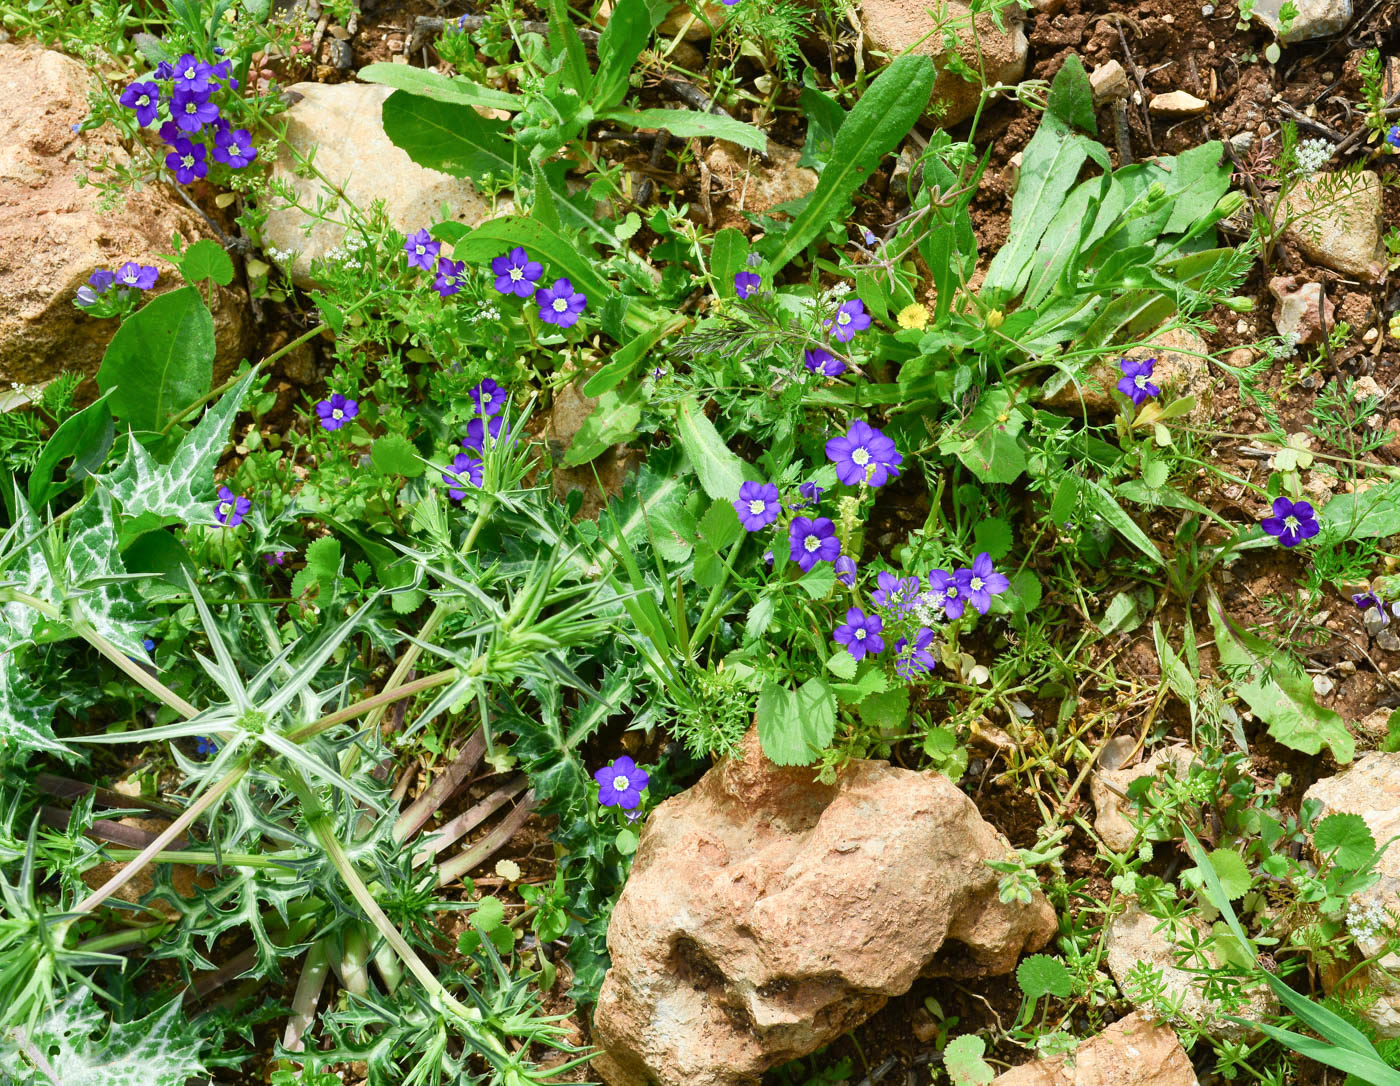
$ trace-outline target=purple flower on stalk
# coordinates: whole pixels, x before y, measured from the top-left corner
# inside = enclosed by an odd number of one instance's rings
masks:
[[[115,273],[115,282],[122,287],[144,290],[152,289],[157,283],[159,273],[156,267],[136,264],[135,262],[126,262]]]
[[[491,262],[492,271],[496,276],[495,289],[502,294],[527,298],[535,291],[537,282],[543,274],[543,267],[540,262],[531,260],[525,248],[517,246],[508,253],[494,258]]]
[[[833,562],[841,553],[841,541],[836,537],[834,524],[829,518],[819,517],[814,520],[800,516],[794,518],[789,528],[790,548],[790,558],[797,563],[804,573],[809,571],[819,562]]]
[[[195,180],[204,178],[208,172],[208,164],[206,160],[206,148],[201,144],[195,144],[184,138],[177,138],[171,143],[172,149],[165,158],[165,163],[176,175],[177,183],[188,184]]]
[[[594,778],[599,786],[598,802],[602,806],[617,806],[626,811],[634,810],[639,806],[643,792],[649,784],[649,774],[636,765],[631,757],[623,755],[594,773]]]
[[[432,239],[426,227],[419,230],[407,236],[403,249],[408,255],[409,265],[432,273],[442,244]]]
[[[829,439],[825,446],[826,455],[835,464],[838,478],[844,485],[855,485],[864,481],[877,488],[899,474],[897,466],[902,462],[902,455],[898,452],[892,439],[862,420],[856,420],[845,436]]]
[[[461,501],[466,495],[467,491],[462,481],[466,480],[473,486],[480,487],[482,482],[483,461],[466,453],[459,453],[453,459],[450,472],[443,472],[442,477],[443,481],[449,484],[449,497],[455,501]]]
[[[78,288],[75,294],[74,302],[77,306],[85,308],[93,305],[99,300],[99,294],[87,285]]]
[[[738,499],[731,502],[745,530],[751,532],[757,531],[772,523],[777,519],[781,509],[778,490],[774,484],[746,481],[740,486]]]
[[[278,551],[264,556],[265,563],[269,568],[284,566],[286,551]]]
[[[171,73],[176,91],[207,96],[216,87],[211,78],[214,74],[213,66],[199,60],[191,54],[183,54],[174,65]]]
[[[950,619],[960,618],[964,611],[966,600],[962,590],[957,583],[955,575],[943,569],[935,569],[929,575],[930,588],[933,596],[933,601],[941,607],[946,617]]]
[[[171,79],[174,74],[174,66],[171,62],[165,61],[158,63],[153,73],[154,79],[163,80]]]
[[[735,274],[734,279],[734,285],[736,293],[740,299],[746,299],[759,289],[761,278],[756,272],[742,271]]]
[[[1286,548],[1291,548],[1319,533],[1320,526],[1311,503],[1305,501],[1295,502],[1281,495],[1273,501],[1272,516],[1262,519],[1261,526],[1267,534],[1278,537],[1280,544]]]
[[[90,275],[88,282],[98,294],[104,293],[116,283],[116,273],[103,269],[98,269]]]
[[[1160,395],[1161,389],[1151,382],[1156,359],[1154,358],[1137,361],[1125,358],[1120,360],[1119,367],[1124,376],[1117,383],[1117,389],[1131,400],[1136,408],[1148,399]]]
[[[485,446],[488,435],[493,443],[498,439],[502,429],[503,420],[500,416],[487,419],[478,418],[470,420],[467,425],[467,436],[461,442],[462,447],[470,451],[481,452]]]
[[[120,104],[135,111],[138,126],[145,127],[156,119],[160,100],[159,87],[155,82],[136,82],[129,84],[120,97]]]
[[[834,640],[845,647],[853,659],[859,661],[868,654],[876,655],[884,650],[885,644],[881,634],[883,627],[883,621],[879,615],[866,615],[859,607],[850,607],[846,613],[846,622],[835,628],[832,635]]]
[[[436,266],[437,272],[433,287],[443,299],[461,292],[464,273],[464,261],[454,261],[445,257],[439,257]]]
[[[834,318],[827,321],[825,326],[831,333],[833,339],[843,343],[848,342],[853,339],[856,333],[869,327],[872,319],[865,311],[863,303],[860,299],[852,299],[840,305]]]
[[[176,90],[171,99],[171,116],[178,128],[187,133],[199,132],[205,125],[215,122],[219,117],[218,106],[205,95],[180,90]]]
[[[469,390],[469,394],[475,405],[478,413],[487,416],[492,416],[498,413],[505,405],[509,396],[494,379],[487,378]]]
[[[971,568],[958,569],[954,576],[960,594],[980,614],[986,614],[990,607],[992,596],[1006,591],[1010,584],[1009,579],[1003,574],[995,570],[989,554],[984,552],[977,556]]]
[[[857,578],[858,570],[857,563],[848,556],[842,555],[835,560],[834,569],[837,580],[848,587],[853,586]]]
[[[214,139],[213,158],[235,169],[245,168],[257,158],[258,151],[253,145],[250,132],[243,128],[231,130],[226,128],[217,132]]]
[[[1400,125],[1390,127],[1386,135],[1386,141],[1393,149],[1400,150]]]
[[[586,307],[587,300],[585,294],[575,291],[569,279],[561,278],[556,280],[552,286],[538,289],[535,293],[535,299],[539,308],[539,318],[542,322],[553,324],[562,328],[570,327],[578,322],[580,316]]]
[[[336,392],[330,397],[317,403],[315,409],[323,428],[328,431],[335,431],[343,428],[346,423],[358,415],[358,402],[348,398],[342,393]]]
[[[811,372],[828,377],[835,377],[845,372],[846,368],[845,363],[823,348],[817,347],[803,350],[803,364]]]
[[[872,601],[878,606],[902,614],[912,607],[920,593],[921,583],[918,577],[899,578],[887,571],[880,571],[877,576],[877,590],[872,593]]]
[[[215,509],[216,520],[230,528],[238,526],[242,521],[251,508],[251,500],[245,496],[236,496],[226,485],[219,488]]]
[[[1389,618],[1384,607],[1384,603],[1374,591],[1352,595],[1353,602],[1363,613],[1372,608],[1376,609],[1380,617],[1382,627],[1388,625]]]
[[[908,682],[920,675],[933,671],[937,662],[928,647],[933,639],[933,631],[927,627],[921,627],[915,632],[912,643],[904,638],[900,638],[895,645],[896,660],[895,667],[897,673]]]
[[[813,481],[803,483],[799,487],[799,493],[804,501],[793,505],[793,509],[814,506],[818,501],[825,488],[820,487]]]
[[[216,754],[219,748],[215,741],[207,737],[198,737],[196,741],[196,754],[203,756],[208,756]]]

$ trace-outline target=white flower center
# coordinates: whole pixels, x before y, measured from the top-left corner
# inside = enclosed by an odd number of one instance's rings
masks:
[[[868,450],[863,447],[858,447],[852,454],[851,459],[857,466],[864,467],[869,464],[871,460],[871,456]]]
[[[843,311],[843,312],[838,313],[837,319],[837,323],[843,326],[849,324],[851,320],[850,314]]]
[[[630,785],[630,781],[628,777],[621,775],[614,778],[613,785],[614,789],[620,792],[629,790]]]
[[[980,577],[974,577],[970,581],[971,590],[975,592],[979,592],[983,589],[984,583]]]
[[[1297,532],[1300,527],[1300,523],[1297,517],[1293,516],[1284,517],[1285,530],[1292,532]]]
[[[195,80],[197,73],[197,69],[194,67],[188,67],[184,73],[184,78],[188,80]]]
[[[199,107],[197,103],[191,102],[186,105],[186,113],[191,115],[196,113]]]
[[[806,536],[803,546],[808,553],[812,553],[819,549],[822,541],[814,534]]]
[[[332,418],[336,420],[340,420],[343,416],[342,410],[337,408],[332,410]]]
[[[422,243],[415,245],[415,254],[420,256],[426,254],[426,248]]]
[[[148,94],[142,94],[139,98],[137,104],[144,107],[150,104],[150,98]]]
[[[954,586],[949,586],[946,592],[946,598],[953,599],[958,596],[958,589]]]
[[[510,269],[509,276],[512,281],[520,281],[523,274],[521,269],[514,267]]]
[[[859,628],[855,633],[855,637],[859,640],[864,640],[867,635],[867,631],[863,628]]]
[[[1134,383],[1137,388],[1141,390],[1145,389],[1146,385],[1148,382],[1148,375],[1139,375],[1134,379]]]
[[[555,312],[562,313],[566,311],[568,307],[568,302],[563,298],[557,298],[553,301],[552,306]]]
[[[194,164],[194,156],[190,154],[183,155],[180,160],[183,166],[191,169]]]
[[[225,517],[229,515],[231,508],[231,503],[227,502],[220,502],[219,511],[220,516]]]
[[[766,509],[766,503],[762,500],[756,499],[750,501],[748,506],[751,515],[762,515]]]

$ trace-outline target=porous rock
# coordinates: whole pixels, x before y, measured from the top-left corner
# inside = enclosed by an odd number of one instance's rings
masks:
[[[1108,1026],[1102,1033],[1081,1043],[1071,1055],[1045,1058],[1013,1068],[995,1079],[991,1086],[1199,1086],[1191,1061],[1173,1030],[1136,1012]]]
[[[1315,175],[1292,190],[1282,206],[1280,220],[1289,222],[1284,235],[1296,243],[1303,255],[1319,264],[1368,283],[1379,279],[1384,269],[1381,257],[1382,196],[1379,177],[1373,170],[1356,173],[1344,172]]]
[[[712,191],[717,195],[727,196],[739,210],[756,214],[766,213],[781,204],[810,195],[816,188],[818,176],[815,171],[798,165],[800,152],[769,141],[766,151],[770,163],[764,164],[757,156],[728,141],[715,141],[705,156],[704,163],[709,173]]]
[[[771,1066],[807,1054],[857,1025],[922,975],[967,977],[1010,972],[1021,953],[1042,947],[1056,929],[1054,913],[1038,890],[1029,904],[1001,903],[997,875],[984,861],[1007,857],[1010,847],[963,793],[940,774],[911,772],[876,761],[853,761],[831,786],[813,782],[812,768],[779,768],[766,760],[751,729],[737,759],[722,761],[686,792],[661,804],[644,827],[632,871],[611,917],[607,939],[612,963],[603,983],[595,1018],[595,1035],[606,1051],[593,1065],[611,1086],[748,1086]]]
[[[947,54],[940,26],[930,12],[939,8],[948,14],[942,26],[952,30],[958,42],[955,52],[975,73],[981,63],[987,84],[1016,84],[1026,71],[1028,44],[1019,10],[1014,4],[1001,10],[1006,31],[999,30],[989,12],[972,17],[969,5],[959,0],[950,0],[932,7],[921,0],[862,0],[861,13],[867,40],[873,50],[892,58],[910,52],[932,57],[937,73],[926,119],[945,126],[955,125],[973,116],[980,96],[980,85],[966,81],[952,70],[946,60]]]
[[[1352,0],[1291,0],[1297,13],[1287,31],[1280,33],[1280,41],[1292,43],[1330,36],[1341,32],[1351,20],[1353,12]],[[1277,33],[1282,30],[1282,10],[1288,0],[1259,0],[1252,13]]]
[[[473,226],[491,216],[492,208],[470,182],[414,163],[407,153],[393,144],[383,128],[381,107],[393,88],[364,84],[298,83],[287,89],[292,104],[285,114],[286,137],[272,171],[273,182],[290,186],[297,194],[297,206],[282,206],[274,199],[262,233],[267,249],[291,255],[285,263],[296,282],[309,285],[312,261],[345,249],[353,212],[345,206],[345,200],[366,213],[377,199],[383,201],[388,224],[405,233],[442,221],[441,206],[446,203],[452,219]],[[301,160],[309,157],[320,176],[302,176]],[[330,185],[338,186],[346,199],[341,199]]]
[[[1148,345],[1104,357],[1081,367],[1077,375],[1078,384],[1057,377],[1050,380],[1052,391],[1041,400],[1044,406],[1075,411],[1084,410],[1091,414],[1102,414],[1114,411],[1119,400],[1114,390],[1122,374],[1118,364],[1122,359],[1139,360],[1155,358],[1156,364],[1152,381],[1164,391],[1160,401],[1165,403],[1176,397],[1195,396],[1196,404],[1186,418],[1196,421],[1209,417],[1214,390],[1208,361],[1209,347],[1197,332],[1188,328],[1175,328],[1151,334]]]
[[[189,242],[207,235],[208,226],[163,183],[148,183],[105,209],[96,184],[78,185],[84,173],[94,183],[106,172],[132,163],[132,155],[109,126],[85,133],[72,130],[87,117],[88,73],[79,60],[33,46],[0,43],[0,187],[0,385],[42,386],[64,369],[94,375],[118,322],[89,316],[72,305],[76,292],[98,268],[112,270],[129,261],[158,267],[162,274],[155,293],[180,284],[179,275],[160,255],[169,251],[174,233]],[[246,295],[240,288],[220,288],[214,290],[213,307],[217,347],[215,379],[227,376],[249,348],[253,328]]]
[[[1116,852],[1123,852],[1132,846],[1136,838],[1136,831],[1128,817],[1135,809],[1131,801],[1124,798],[1133,782],[1143,777],[1159,777],[1165,774],[1184,776],[1192,760],[1192,752],[1184,747],[1174,746],[1159,749],[1138,765],[1117,769],[1097,768],[1090,777],[1090,793],[1096,809],[1094,828],[1106,846]]]
[[[1361,757],[1354,765],[1340,773],[1314,783],[1303,798],[1320,802],[1319,820],[1337,812],[1361,815],[1377,844],[1390,843],[1375,866],[1379,880],[1351,896],[1345,921],[1361,952],[1369,958],[1381,953],[1395,928],[1394,916],[1400,916],[1400,849],[1393,840],[1400,831],[1400,753],[1372,752]],[[1376,994],[1376,1001],[1360,1000],[1356,1010],[1384,1038],[1400,1037],[1400,978],[1400,954],[1390,952],[1346,979],[1345,988]],[[1323,972],[1322,981],[1329,992],[1338,986],[1356,962],[1340,962]]]
[[[1272,277],[1267,287],[1276,299],[1274,315],[1275,326],[1280,335],[1291,337],[1295,344],[1303,345],[1321,342],[1334,323],[1334,306],[1320,283],[1302,281],[1298,276]]]

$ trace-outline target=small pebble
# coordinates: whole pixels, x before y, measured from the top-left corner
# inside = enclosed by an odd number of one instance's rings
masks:
[[[1212,4],[1204,4],[1201,9],[1201,13],[1203,17],[1211,17],[1215,12],[1215,6]]]
[[[1382,631],[1375,641],[1379,647],[1388,651],[1400,651],[1400,636],[1390,629],[1387,629]]]
[[[1324,674],[1315,674],[1312,678],[1312,684],[1316,696],[1320,697],[1324,697],[1332,693],[1336,687],[1336,682]]]

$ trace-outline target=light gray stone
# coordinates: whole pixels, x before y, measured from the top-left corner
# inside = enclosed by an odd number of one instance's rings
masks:
[[[1303,182],[1290,192],[1283,206],[1281,218],[1288,223],[1285,235],[1295,242],[1306,258],[1367,283],[1378,280],[1384,270],[1381,258],[1382,201],[1380,179],[1374,171],[1367,170],[1356,173],[1344,171],[1317,175]]]
[[[1299,12],[1286,33],[1280,33],[1280,41],[1288,44],[1339,34],[1351,20],[1353,12],[1352,0],[1292,0]],[[1282,27],[1281,19],[1282,7],[1290,0],[1258,0],[1253,13],[1277,33]]]

